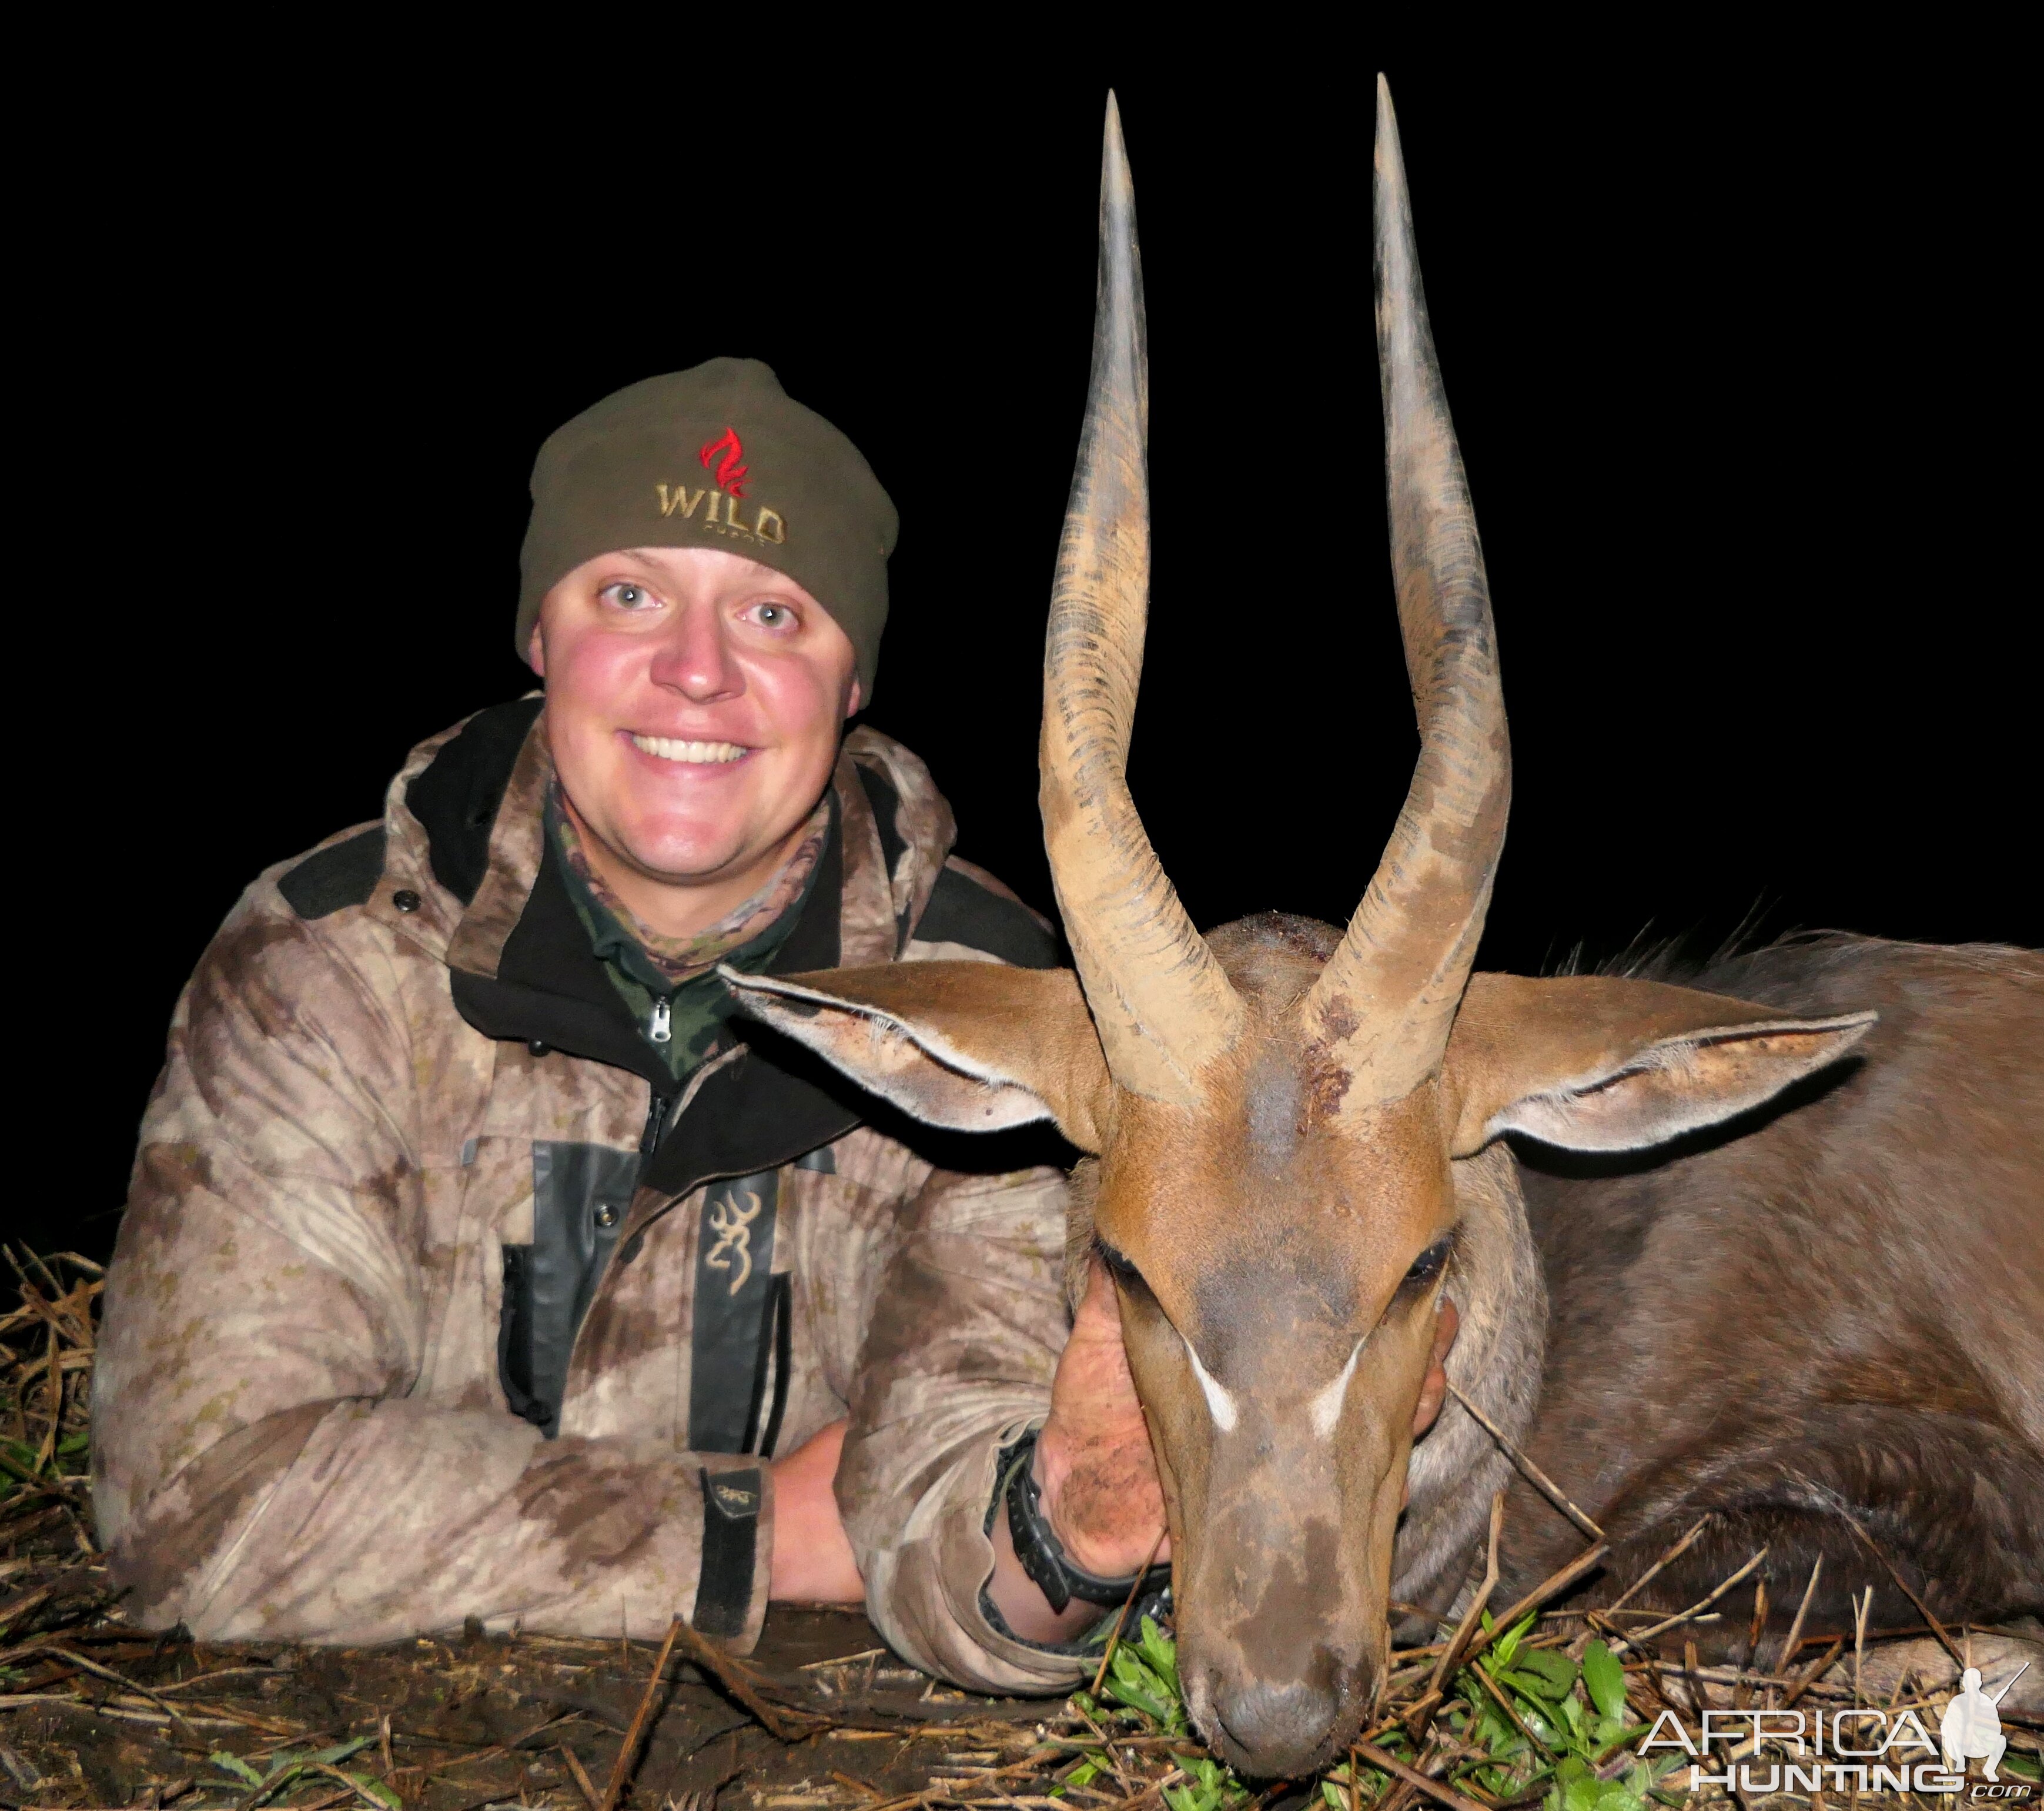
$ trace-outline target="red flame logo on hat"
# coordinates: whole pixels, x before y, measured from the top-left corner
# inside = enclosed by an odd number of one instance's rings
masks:
[[[727,427],[722,436],[701,448],[698,459],[704,467],[709,467],[713,457],[720,452],[724,454],[717,466],[715,475],[717,485],[734,498],[744,496],[743,482],[748,467],[740,462],[743,457],[743,444],[734,428]]]

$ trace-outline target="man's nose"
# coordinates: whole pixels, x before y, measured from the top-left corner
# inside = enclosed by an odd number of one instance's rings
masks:
[[[655,684],[680,693],[693,702],[706,703],[743,691],[743,674],[732,656],[720,612],[712,605],[691,604],[679,610],[655,652],[650,675]]]

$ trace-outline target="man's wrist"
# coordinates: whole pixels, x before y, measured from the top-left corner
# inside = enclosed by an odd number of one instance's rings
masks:
[[[1168,1577],[1169,1564],[1132,1569],[1118,1575],[1092,1570],[1061,1536],[1045,1496],[1039,1430],[1031,1430],[1002,1452],[998,1466],[995,1516],[1006,1523],[1012,1549],[1023,1569],[1055,1612],[1062,1614],[1074,1599],[1104,1606],[1118,1605],[1137,1586],[1139,1573],[1147,1573],[1154,1584]]]

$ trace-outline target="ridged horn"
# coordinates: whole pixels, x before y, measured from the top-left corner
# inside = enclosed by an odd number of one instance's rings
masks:
[[[1511,787],[1509,747],[1487,580],[1467,480],[1449,412],[1424,301],[1402,156],[1388,84],[1379,75],[1374,163],[1376,315],[1384,418],[1390,546],[1400,629],[1423,745],[1394,832],[1340,946],[1303,1005],[1309,1032],[1321,1046],[1323,1071],[1347,1075],[1339,1111],[1398,1100],[1438,1070],[1482,930],[1504,835]]]
[[[1184,909],[1145,832],[1126,783],[1126,764],[1145,640],[1150,568],[1147,346],[1132,190],[1116,101],[1108,98],[1100,207],[1100,248],[1093,363],[1085,421],[1058,554],[1047,634],[1039,801],[1057,901],[1112,1078],[1123,1090],[1152,1099],[1191,1106],[1202,1098],[1199,1073],[1234,1043],[1244,1019],[1243,1004]]]

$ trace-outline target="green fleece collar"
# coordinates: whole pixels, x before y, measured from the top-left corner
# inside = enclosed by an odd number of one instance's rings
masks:
[[[712,967],[678,985],[665,975],[617,916],[584,880],[567,852],[565,832],[571,834],[556,794],[550,793],[546,808],[547,842],[551,859],[606,975],[631,1011],[640,1038],[663,1063],[678,1083],[694,1071],[716,1046],[720,1029],[736,1008],[729,990]],[[801,888],[765,928],[715,959],[747,973],[763,972],[794,929],[823,864],[813,860]],[[836,811],[834,795],[826,794],[833,826]]]

